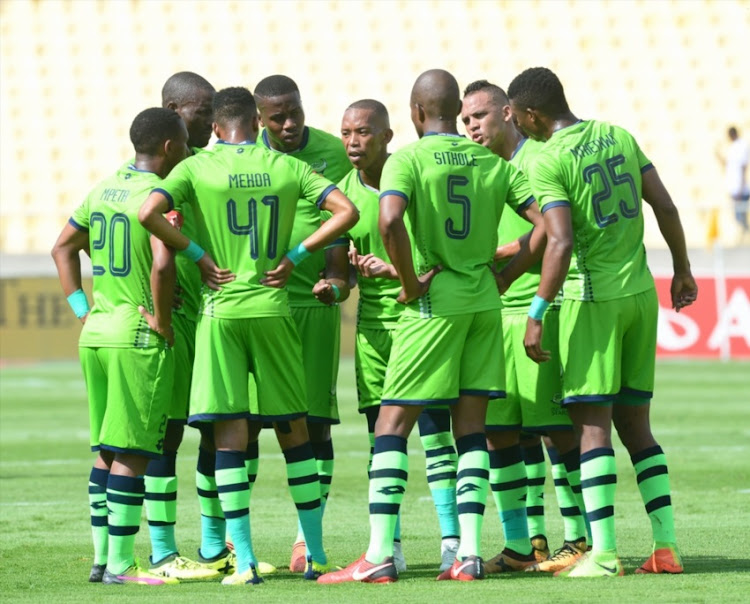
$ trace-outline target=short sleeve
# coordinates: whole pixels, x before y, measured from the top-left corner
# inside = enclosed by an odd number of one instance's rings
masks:
[[[162,193],[169,200],[170,208],[180,210],[187,203],[192,203],[198,200],[195,195],[193,172],[193,162],[190,157],[177,165],[164,180],[159,187],[155,188],[154,191]]]
[[[546,155],[540,155],[534,163],[529,167],[528,172],[532,190],[542,212],[554,207],[562,205],[570,206],[569,194],[565,189],[562,179],[559,174],[559,165],[553,157]]]
[[[77,209],[73,213],[68,222],[72,226],[78,230],[83,232],[87,232],[90,226],[89,219],[89,208],[90,194]]]
[[[415,188],[415,184],[413,170],[410,155],[405,152],[397,152],[389,157],[385,163],[381,177],[380,188],[381,192],[379,198],[381,199],[387,195],[395,195],[401,197],[408,203],[412,197]]]
[[[300,197],[320,207],[328,195],[336,188],[335,184],[326,178],[316,173],[305,163],[295,159],[292,164],[297,173],[300,189]]]
[[[511,164],[506,164],[510,172],[509,177],[509,188],[506,203],[517,212],[521,212],[526,208],[533,203],[535,199],[532,193],[530,185],[527,178],[524,173]]]

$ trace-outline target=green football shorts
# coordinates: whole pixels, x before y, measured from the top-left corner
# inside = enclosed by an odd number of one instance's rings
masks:
[[[188,416],[190,388],[192,377],[195,348],[195,342],[196,322],[180,314],[173,314],[172,326],[174,331],[175,343],[173,348],[174,354],[174,381],[172,393],[171,404],[168,415],[168,420],[182,423],[186,422]]]
[[[92,451],[104,450],[141,455],[152,458],[159,458],[162,452],[174,372],[174,358],[172,350],[155,348],[101,348],[82,347],[78,349],[88,395],[90,423],[90,439]]]
[[[291,307],[291,315],[297,329],[302,346],[302,355],[308,406],[308,422],[335,424],[340,423],[338,410],[336,389],[338,374],[340,350],[340,309],[338,305],[329,306],[321,305],[314,307]]]
[[[578,403],[607,404],[647,404],[652,397],[654,384],[658,302],[656,292],[653,288],[644,292],[622,298],[600,302],[585,302],[564,300],[560,315],[560,354],[563,367],[563,404]]]
[[[300,340],[293,322],[290,317],[277,317],[222,319],[201,315],[197,323],[195,361],[191,386],[189,423],[247,418],[259,421],[287,421],[305,416],[307,412]]]
[[[402,315],[395,330],[392,351],[385,379],[382,404],[415,405],[453,404],[458,401],[459,394],[486,395],[490,398],[501,398],[505,397],[504,382],[501,310],[497,310],[438,317],[424,318]]]
[[[543,349],[551,351],[551,359],[538,365],[528,357],[523,344],[528,318],[527,310],[507,309],[502,311],[506,389],[506,399],[490,403],[488,407],[486,426],[487,431],[518,430],[541,434],[554,430],[571,430],[572,425],[567,412],[561,405],[561,371],[558,342],[559,308],[550,307],[543,317]]]
[[[387,367],[390,356],[395,330],[358,327],[355,337],[355,369],[358,399],[358,408],[360,413],[364,413],[367,408],[380,406]]]

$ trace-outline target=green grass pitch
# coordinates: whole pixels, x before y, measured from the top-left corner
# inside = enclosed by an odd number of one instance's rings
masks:
[[[424,475],[424,457],[417,437],[409,442],[410,476],[402,517],[404,550],[409,569],[396,584],[320,586],[284,571],[267,579],[261,587],[233,588],[206,583],[159,587],[94,585],[86,582],[91,562],[90,531],[87,506],[87,477],[93,458],[88,447],[87,405],[80,369],[74,362],[2,368],[0,375],[0,600],[11,602],[144,602],[144,597],[162,602],[220,601],[225,602],[378,602],[495,601],[499,598],[533,602],[729,602],[750,600],[750,373],[748,363],[663,362],[658,365],[656,396],[652,414],[654,431],[669,459],[679,540],[687,572],[682,576],[636,576],[632,573],[650,551],[650,530],[625,450],[617,443],[618,481],[616,511],[619,550],[629,576],[620,579],[566,580],[532,574],[502,576],[475,583],[435,583],[440,543],[438,525]],[[339,401],[343,422],[334,431],[336,462],[332,492],[324,520],[327,550],[333,562],[347,565],[366,549],[368,534],[366,465],[368,449],[364,419],[357,414],[352,361],[342,362],[339,383]],[[296,531],[295,511],[287,491],[283,461],[272,434],[262,434],[260,469],[252,500],[252,527],[256,552],[261,559],[285,568]],[[182,554],[194,556],[199,543],[199,514],[194,488],[194,467],[197,450],[196,433],[189,428],[177,461],[180,484],[177,535]],[[498,552],[503,543],[495,507],[489,500],[483,536],[483,555],[488,558]],[[551,548],[562,544],[562,527],[548,470],[547,489],[547,526]],[[137,540],[137,556],[146,560],[149,550],[145,520]]]

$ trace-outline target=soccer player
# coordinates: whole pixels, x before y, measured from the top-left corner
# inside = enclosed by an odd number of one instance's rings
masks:
[[[641,495],[652,524],[654,552],[636,573],[682,573],[683,567],[677,550],[666,457],[651,433],[649,415],[654,379],[658,302],[643,243],[644,225],[641,198],[651,205],[661,231],[671,251],[675,273],[671,288],[672,304],[676,311],[696,300],[697,288],[691,273],[679,215],[656,170],[627,131],[605,122],[578,120],[569,108],[558,76],[546,68],[531,68],[518,75],[507,89],[513,116],[518,126],[531,138],[546,141],[529,168],[530,179],[543,211],[548,234],[539,287],[530,307],[525,342],[528,355],[538,362],[548,361],[551,355],[543,346],[543,315],[564,284],[564,299],[560,313],[560,354],[563,367],[563,401],[581,434],[581,480],[583,496],[593,539],[593,550],[560,574],[572,577],[615,576],[625,573],[616,551],[614,516],[616,470],[611,438],[612,421],[633,462]]]
[[[201,507],[202,538],[199,556],[206,564],[199,564],[179,554],[175,537],[175,527],[177,516],[177,492],[176,459],[188,414],[190,384],[193,365],[196,323],[200,301],[201,275],[195,264],[180,254],[173,260],[176,264],[178,289],[182,303],[173,314],[175,375],[162,456],[148,463],[145,478],[145,505],[152,550],[150,571],[156,574],[175,577],[181,580],[210,580],[219,576],[218,568],[226,568],[229,552],[224,550],[224,522],[213,477],[214,455],[210,431],[202,438],[197,467],[198,494]],[[187,127],[189,154],[194,155],[208,144],[212,131],[212,103],[215,89],[204,77],[191,72],[178,72],[168,78],[162,89],[162,106],[179,114]],[[196,219],[190,206],[185,206],[181,216],[183,233],[191,239],[198,239]],[[175,255],[160,240],[154,239],[153,247],[155,255]],[[211,474],[207,476],[203,474],[202,468],[211,468]]]
[[[357,211],[333,183],[314,173],[305,164],[281,154],[273,154],[255,144],[258,131],[257,109],[252,94],[245,88],[234,87],[217,92],[214,101],[214,130],[219,140],[215,148],[190,158],[148,197],[138,216],[144,226],[168,245],[184,253],[204,269],[216,271],[213,255],[221,266],[228,266],[237,280],[225,281],[220,291],[204,291],[201,315],[197,325],[195,366],[192,383],[189,421],[213,421],[216,452],[215,476],[221,505],[237,557],[235,573],[223,579],[228,586],[261,583],[250,536],[249,501],[259,458],[247,459],[248,442],[256,439],[263,421],[272,422],[287,463],[289,486],[310,552],[305,578],[313,579],[329,567],[323,548],[319,480],[305,422],[307,412],[299,337],[289,315],[285,284],[294,267],[350,228],[357,221]],[[161,213],[191,202],[204,218],[210,255],[168,223]],[[305,199],[332,213],[332,217],[292,250],[288,247],[298,199]],[[254,378],[258,396],[250,404],[249,376]]]
[[[353,246],[349,256],[356,271],[360,293],[356,329],[355,358],[359,411],[366,416],[372,457],[375,424],[380,406],[386,370],[391,351],[393,334],[403,307],[397,301],[400,288],[398,277],[390,262],[378,229],[380,180],[383,167],[389,155],[387,146],[393,136],[386,107],[376,100],[366,99],[351,104],[342,116],[341,137],[354,169],[339,183],[339,187],[352,201],[360,212],[360,220],[348,233]],[[418,425],[426,456],[427,477],[441,529],[441,571],[446,570],[453,564],[459,543],[459,531],[455,496],[456,454],[450,427],[450,412],[448,407],[425,409],[419,416]],[[394,534],[394,563],[398,572],[407,570],[401,546],[399,517]]]
[[[585,524],[576,494],[580,495],[579,443],[567,413],[560,405],[561,382],[557,339],[559,300],[553,302],[544,317],[545,348],[550,350],[552,357],[548,363],[538,364],[527,357],[523,343],[529,306],[539,285],[541,262],[512,284],[502,297],[503,332],[505,351],[506,399],[505,404],[489,406],[486,427],[491,459],[490,483],[501,517],[506,542],[505,549],[485,565],[486,572],[505,572],[527,568],[549,572],[560,570],[575,562],[587,549]],[[481,79],[469,85],[464,92],[462,120],[470,137],[525,172],[543,145],[521,135],[514,125],[507,96],[501,88]],[[564,523],[564,544],[549,561],[543,507],[545,469],[544,456],[539,434],[547,434],[553,446],[550,450],[556,491]],[[518,251],[517,240],[528,233],[530,225],[513,212],[503,212],[498,230],[499,246],[494,259],[504,262]],[[522,431],[536,435],[533,447],[520,447]]]
[[[411,93],[411,118],[420,139],[389,156],[381,177],[379,226],[386,250],[403,286],[397,300],[406,304],[396,329],[375,430],[374,452],[370,477],[370,543],[366,554],[345,569],[319,577],[320,584],[353,581],[385,583],[398,580],[393,561],[393,538],[396,519],[405,490],[408,470],[407,438],[424,406],[450,404],[458,456],[457,503],[461,540],[454,565],[437,577],[442,580],[471,580],[484,578],[479,541],[488,486],[489,460],[484,432],[488,397],[503,397],[504,380],[500,299],[490,266],[497,246],[497,227],[505,203],[525,214],[534,201],[524,174],[491,152],[457,134],[456,121],[461,109],[460,92],[455,78],[444,70],[430,70],[418,76]],[[544,237],[543,226],[530,237],[530,250],[537,250]]]
[[[322,509],[325,510],[334,468],[334,455],[330,426],[339,422],[336,388],[339,364],[340,326],[340,309],[337,303],[345,300],[349,295],[348,240],[341,238],[324,250],[320,250],[292,273],[287,284],[291,313],[301,339],[306,389],[309,408],[307,423],[320,478]],[[335,136],[306,125],[299,89],[292,79],[283,75],[270,75],[257,84],[254,93],[263,127],[259,143],[272,151],[289,155],[308,164],[313,171],[334,182],[341,180],[351,167],[341,141]],[[291,237],[292,245],[301,242],[319,227],[324,217],[316,206],[300,199]],[[289,568],[294,572],[304,572],[307,554],[301,525],[293,546]]]
[[[79,342],[80,358],[88,392],[92,450],[99,452],[88,482],[95,556],[89,581],[116,584],[132,582],[150,585],[177,583],[177,579],[155,575],[139,567],[134,558],[134,540],[139,527],[144,497],[144,473],[149,459],[158,459],[162,454],[173,376],[171,310],[176,275],[173,262],[155,263],[153,268],[149,233],[138,224],[137,213],[148,194],[187,153],[188,132],[179,115],[169,109],[153,108],[139,113],[130,127],[130,138],[135,149],[135,161],[98,185],[75,212],[60,235],[52,252],[64,291],[76,315],[85,323]],[[90,309],[81,285],[79,251],[89,247],[93,270],[94,307]]]

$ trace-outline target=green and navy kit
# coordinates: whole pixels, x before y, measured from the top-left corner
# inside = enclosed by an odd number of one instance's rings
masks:
[[[225,319],[276,316],[290,316],[286,290],[261,285],[265,272],[276,268],[290,246],[290,238],[298,201],[303,198],[309,206],[320,205],[336,185],[315,173],[305,164],[283,154],[270,153],[263,147],[252,143],[230,144],[220,141],[211,149],[182,161],[157,190],[166,195],[174,208],[180,210],[187,204],[192,204],[201,217],[197,222],[205,227],[205,247],[219,267],[231,269],[237,278],[216,291],[203,287],[202,314]]]
[[[425,317],[481,312],[500,308],[501,302],[490,267],[497,247],[499,221],[506,203],[517,212],[534,201],[527,179],[517,168],[483,147],[461,136],[429,133],[417,141],[392,154],[385,164],[381,178],[381,199],[387,195],[398,195],[407,202],[406,212],[416,272],[422,275],[439,264],[443,270],[433,279],[428,294],[408,305],[403,312]]]
[[[632,136],[623,129],[605,122],[591,120],[578,122],[554,133],[539,152],[529,169],[529,178],[542,211],[562,205],[570,207],[575,243],[570,268],[563,289],[564,299],[586,301],[602,301],[629,296],[654,288],[654,282],[647,265],[643,242],[644,224],[642,210],[642,174],[653,167]]]
[[[90,250],[93,272],[93,306],[81,333],[79,346],[117,348],[165,348],[165,340],[150,328],[138,310],[139,305],[154,312],[150,281],[152,262],[150,234],[138,221],[138,211],[153,188],[161,184],[161,178],[156,174],[139,170],[132,165],[122,168],[94,188],[68,221],[75,229],[89,232]]]
[[[288,152],[282,152],[272,149],[266,129],[261,132],[259,140],[268,150],[293,157],[307,164],[315,172],[334,182],[341,180],[351,168],[351,164],[340,139],[326,132],[305,126],[302,141],[298,149]],[[321,303],[312,294],[313,287],[320,279],[320,274],[325,268],[325,250],[318,250],[298,266],[294,270],[287,283],[286,288],[289,294],[289,304],[294,307],[317,306]],[[290,240],[292,248],[302,242],[320,227],[321,221],[326,219],[326,214],[304,200],[300,200]],[[329,247],[337,245],[346,245],[346,240],[340,239],[333,242]]]
[[[348,236],[360,255],[372,254],[390,264],[390,260],[378,229],[379,213],[379,191],[367,185],[363,182],[357,169],[352,169],[338,185],[344,194],[349,198],[359,211],[360,218],[357,224],[349,230]],[[383,278],[365,278],[358,273],[359,298],[357,320],[358,327],[381,329],[391,329],[395,327],[403,307],[396,300],[401,288],[400,281]]]

